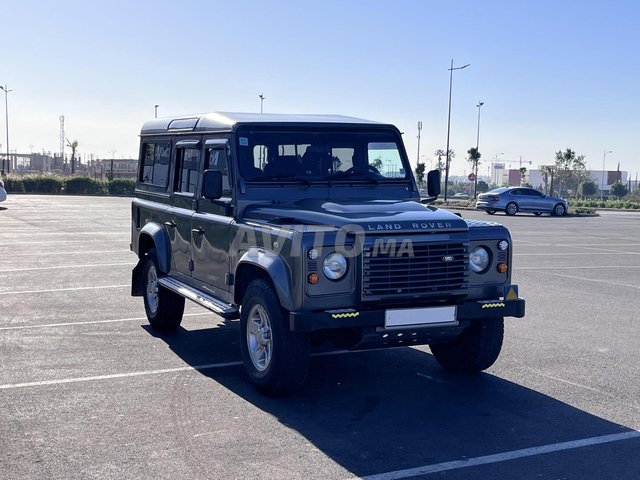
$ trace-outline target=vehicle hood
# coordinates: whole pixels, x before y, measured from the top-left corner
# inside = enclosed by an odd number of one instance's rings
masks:
[[[359,225],[365,232],[372,233],[415,232],[468,231],[468,225],[462,218],[447,211],[424,205],[414,201],[364,200],[338,202],[321,199],[307,199],[294,202],[265,205],[255,205],[247,207],[244,212],[244,219],[248,221],[257,221],[279,226],[290,225],[320,225],[340,228],[349,225]]]

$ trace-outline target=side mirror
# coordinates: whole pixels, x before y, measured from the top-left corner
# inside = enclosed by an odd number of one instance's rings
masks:
[[[429,196],[435,198],[440,195],[441,191],[440,182],[441,184],[441,176],[439,170],[433,170],[428,172],[427,177],[427,191]]]
[[[217,170],[206,170],[203,175],[203,181],[202,194],[205,198],[210,200],[219,199],[222,195],[222,173]]]

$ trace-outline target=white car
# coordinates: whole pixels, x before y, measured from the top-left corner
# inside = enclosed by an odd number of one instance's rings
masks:
[[[0,179],[0,202],[1,202],[7,199],[7,195],[6,191],[4,187],[4,182]]]

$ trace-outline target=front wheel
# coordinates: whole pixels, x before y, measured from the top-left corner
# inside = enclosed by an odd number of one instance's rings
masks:
[[[259,391],[270,396],[285,396],[300,386],[306,377],[309,365],[310,343],[308,335],[289,331],[287,317],[271,285],[263,279],[256,279],[249,284],[242,303],[240,323],[240,340],[243,363],[250,380]]]
[[[470,325],[460,336],[449,342],[429,345],[433,355],[440,365],[449,371],[459,373],[477,373],[490,367],[497,359],[500,353],[503,341],[504,325],[503,317],[475,320]]]
[[[559,203],[554,207],[553,214],[556,216],[564,216],[566,213],[566,208],[564,204],[560,203]]]
[[[156,250],[151,248],[144,258],[142,275],[144,304],[147,317],[150,324],[155,330],[166,332],[171,332],[176,330],[182,321],[185,298],[159,285],[158,280],[160,275],[158,266]]]

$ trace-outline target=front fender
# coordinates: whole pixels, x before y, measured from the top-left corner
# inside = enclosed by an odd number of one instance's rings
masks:
[[[238,263],[238,268],[244,264],[249,264],[262,269],[268,274],[275,288],[282,307],[290,311],[294,309],[294,301],[291,283],[291,276],[288,268],[282,258],[272,251],[266,250],[262,248],[252,247],[243,254]]]

